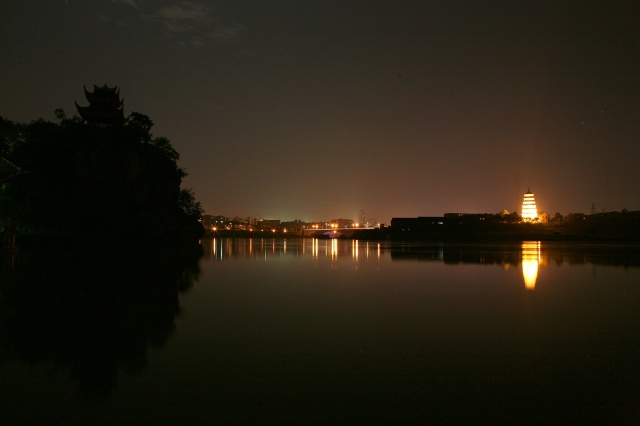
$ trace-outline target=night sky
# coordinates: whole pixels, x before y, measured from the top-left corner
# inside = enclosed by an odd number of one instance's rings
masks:
[[[208,214],[291,220],[357,219],[361,208],[367,217],[389,224],[391,217],[437,216],[447,212],[492,213],[515,209],[527,187],[536,194],[539,210],[550,213],[590,212],[594,202],[597,210],[640,210],[640,6],[637,1],[586,2],[502,1],[193,1],[109,0],[28,1],[4,0],[0,6],[0,116],[24,123],[41,117],[53,121],[56,107],[76,115],[74,101],[86,106],[82,85],[118,85],[125,103],[125,115],[137,110],[154,120],[154,135],[168,137],[181,155],[179,163],[189,174],[182,185],[193,190]]]

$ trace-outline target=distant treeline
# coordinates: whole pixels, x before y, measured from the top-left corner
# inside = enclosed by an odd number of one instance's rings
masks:
[[[511,241],[534,240],[619,240],[640,241],[640,211],[630,211],[625,210],[618,212],[611,212],[588,215],[581,214],[557,215],[548,223],[525,222],[516,214],[450,214],[440,217],[392,218],[391,226],[372,229],[355,229],[344,232],[337,238],[366,240],[461,241]],[[220,230],[206,234],[213,237],[244,238],[254,238],[285,237],[289,238],[302,237],[302,232],[270,232],[235,230]],[[314,238],[332,238],[322,231],[315,234]]]
[[[390,239],[447,240],[520,240],[534,239],[539,240],[640,240],[640,211],[630,211],[624,210],[620,212],[612,212],[589,215],[579,214],[570,214],[564,217],[558,215],[549,223],[537,223],[514,221],[510,216],[504,217],[500,215],[485,214],[453,215],[440,218],[425,217],[411,218],[393,218],[388,234]]]
[[[153,121],[141,113],[132,113],[124,125],[114,126],[87,125],[79,117],[67,118],[62,110],[57,110],[58,123],[40,119],[27,124],[14,122],[0,117],[0,155],[5,167],[5,173],[0,174],[0,231],[14,226],[22,242],[41,241],[80,242],[87,239],[136,241],[142,238],[169,242],[184,239],[192,239],[202,235],[202,228],[198,220],[202,210],[191,191],[180,187],[185,173],[177,164],[179,155],[167,138],[152,136]],[[6,170],[10,167],[14,167],[10,174]]]

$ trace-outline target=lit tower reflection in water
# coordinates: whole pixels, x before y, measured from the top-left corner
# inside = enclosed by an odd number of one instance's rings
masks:
[[[526,290],[534,290],[537,278],[539,263],[540,265],[540,251],[541,243],[538,241],[524,241],[522,244],[522,269]]]

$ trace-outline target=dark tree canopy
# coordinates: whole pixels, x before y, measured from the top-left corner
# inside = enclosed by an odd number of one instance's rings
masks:
[[[68,118],[62,109],[56,111],[59,124],[40,119],[27,124],[13,122],[0,118],[0,146],[2,157],[26,172],[5,182],[0,190],[0,227],[14,224],[23,235],[48,235],[61,238],[86,234],[107,236],[120,235],[134,235],[148,238],[173,239],[201,233],[197,216],[203,212],[190,191],[181,189],[181,182],[186,173],[177,164],[179,155],[166,137],[153,137],[151,118],[135,112],[123,126],[101,126],[87,125],[78,117]]]

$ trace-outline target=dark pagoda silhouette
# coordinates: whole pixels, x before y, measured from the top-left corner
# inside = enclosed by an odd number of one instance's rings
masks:
[[[86,86],[84,89],[86,98],[90,106],[82,107],[76,101],[76,107],[83,121],[90,124],[105,125],[123,125],[125,121],[123,110],[123,102],[119,97],[119,90],[117,86],[113,87],[109,87],[105,84],[101,88],[94,84],[94,92],[87,91]]]

